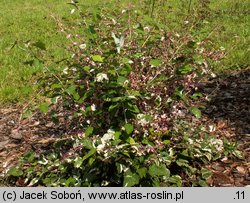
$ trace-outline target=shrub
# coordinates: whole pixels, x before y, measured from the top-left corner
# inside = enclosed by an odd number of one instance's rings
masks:
[[[131,8],[124,10],[114,9],[110,11],[105,8],[96,7],[92,10],[83,12],[79,11],[81,18],[79,25],[82,31],[77,28],[71,29],[68,37],[72,42],[70,49],[73,55],[67,62],[66,67],[50,70],[42,82],[46,95],[51,98],[50,109],[56,119],[56,108],[62,112],[70,110],[72,118],[72,125],[79,130],[75,135],[67,135],[58,141],[44,154],[29,152],[22,159],[18,165],[8,171],[8,183],[33,186],[37,185],[54,186],[185,186],[206,185],[205,180],[212,174],[203,166],[206,162],[224,157],[225,150],[223,141],[209,134],[205,127],[199,126],[196,121],[201,117],[200,105],[203,95],[197,91],[197,85],[204,75],[210,72],[206,68],[206,58],[200,52],[203,44],[198,42],[186,31],[181,34],[169,31],[166,27],[142,12]],[[49,111],[45,104],[44,112]]]

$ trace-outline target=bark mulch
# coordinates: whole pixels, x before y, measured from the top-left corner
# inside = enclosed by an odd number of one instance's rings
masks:
[[[203,113],[204,115],[203,123],[213,123],[216,132],[219,136],[228,138],[230,140],[236,140],[239,144],[239,149],[244,153],[244,159],[223,159],[219,161],[213,162],[207,167],[213,171],[212,177],[208,179],[207,183],[211,186],[250,186],[250,69],[244,71],[231,73],[227,76],[218,77],[200,84],[200,91],[206,95],[209,100],[206,104],[206,108]],[[33,150],[42,152],[51,143],[58,139],[64,134],[69,133],[70,125],[70,119],[67,113],[62,113],[59,117],[59,124],[55,125],[52,121],[49,116],[39,113],[35,113],[30,117],[25,119],[21,119],[22,107],[18,106],[10,106],[12,107],[0,109],[0,171],[2,175],[6,169],[15,164],[23,153],[29,150]]]

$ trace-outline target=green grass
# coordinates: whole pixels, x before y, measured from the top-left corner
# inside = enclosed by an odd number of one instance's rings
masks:
[[[214,64],[214,68],[218,71],[224,71],[236,69],[243,69],[249,67],[250,63],[250,4],[250,0],[229,0],[219,1],[213,0],[211,4],[212,13],[210,18],[210,22],[206,25],[205,29],[209,30],[214,29],[210,37],[212,39],[214,47],[225,47],[226,57],[218,63]]]
[[[66,4],[64,0],[49,0],[45,1],[41,0],[29,0],[25,1],[19,0],[5,0],[1,2],[0,16],[1,14],[0,29],[0,66],[1,70],[0,79],[0,103],[19,102],[26,102],[31,99],[34,88],[34,79],[32,79],[32,75],[36,74],[37,72],[41,72],[41,67],[36,65],[32,66],[24,63],[34,59],[24,46],[24,42],[31,40],[32,42],[41,41],[45,43],[47,50],[45,53],[45,59],[49,55],[53,56],[56,60],[65,57],[66,53],[64,47],[63,41],[65,41],[65,36],[59,32],[56,24],[50,15],[50,14],[55,13],[61,17],[68,17],[71,8]],[[17,41],[17,45],[11,49],[12,45]]]
[[[60,0],[2,0],[0,11],[1,18],[0,25],[0,66],[1,70],[0,77],[0,105],[15,103],[25,103],[37,97],[35,81],[43,69],[40,63],[29,65],[27,63],[35,58],[26,49],[23,42],[30,40],[33,42],[40,41],[44,42],[47,50],[43,53],[43,57],[48,65],[67,57],[65,35],[61,33],[55,22],[50,15],[53,14],[61,18],[66,22],[72,22],[74,18],[70,13],[71,6],[66,3],[70,1]],[[249,67],[250,57],[250,49],[249,45],[250,39],[250,0],[211,0],[210,6],[211,12],[209,16],[207,16],[199,30],[195,30],[198,37],[202,39],[208,36],[211,41],[213,47],[217,49],[224,47],[227,54],[227,57],[219,62],[212,63],[214,71],[220,72],[225,70],[240,69]],[[154,16],[167,26],[170,31],[174,30],[181,32],[184,20],[193,20],[193,11],[198,0],[192,0],[191,7],[192,11],[188,12],[189,0],[179,0],[181,1],[171,0],[167,1],[161,0],[156,1]],[[106,0],[116,6],[120,6],[121,10],[126,7],[128,2],[133,2],[134,7],[141,6],[141,0],[136,1],[137,5],[132,1],[119,1],[115,0],[111,1]],[[87,0],[79,2],[93,6],[98,3],[98,1]],[[17,45],[11,49],[12,45],[17,41]],[[159,12],[163,7],[165,12]]]
[[[243,69],[249,67],[250,63],[250,0],[210,0],[209,8],[211,12],[203,17],[205,18],[200,23],[199,29],[195,29],[191,32],[201,40],[207,38],[210,42],[212,47],[217,50],[225,48],[226,57],[221,60],[221,61],[211,64],[215,72],[223,72],[228,70]],[[155,17],[157,17],[164,23],[168,24],[169,30],[176,30],[181,33],[183,29],[183,21],[189,21],[190,24],[193,21],[197,21],[196,12],[197,10],[198,0],[191,0],[191,6],[189,12],[189,0],[182,0],[178,1],[174,0],[169,0],[164,4],[166,12],[157,12],[157,7],[155,10]],[[160,6],[160,1],[157,5]]]

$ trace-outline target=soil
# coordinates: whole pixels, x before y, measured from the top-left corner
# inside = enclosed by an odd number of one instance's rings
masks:
[[[238,148],[244,153],[244,159],[224,159],[211,163],[207,167],[214,173],[206,182],[211,186],[250,186],[250,69],[245,71],[230,73],[230,76],[222,76],[207,81],[200,84],[199,88],[201,92],[206,95],[209,100],[206,104],[206,108],[203,113],[204,118],[201,122],[208,123],[212,123],[219,136],[234,140],[239,143]],[[31,149],[41,153],[51,143],[60,138],[64,134],[69,132],[69,126],[70,120],[66,113],[62,114],[57,125],[53,123],[50,116],[36,112],[30,117],[25,119],[21,119],[21,114],[24,108],[20,106],[11,106],[10,108],[0,108],[0,171],[2,176],[6,170],[17,162],[21,155]]]

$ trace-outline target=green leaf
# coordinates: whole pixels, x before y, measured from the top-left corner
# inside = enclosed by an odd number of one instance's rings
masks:
[[[122,63],[127,64],[132,64],[134,62],[130,59],[125,57],[122,59]]]
[[[94,163],[95,159],[92,157],[90,157],[88,161],[89,166],[90,166]]]
[[[162,164],[158,166],[155,164],[153,166],[152,164],[149,168],[149,174],[154,177],[160,176],[164,176],[168,177],[170,176],[170,172],[166,167],[166,166]]]
[[[93,142],[88,138],[86,138],[81,141],[85,148],[90,149],[94,148],[93,147]]]
[[[91,135],[93,132],[94,128],[91,126],[90,126],[86,129],[85,133],[85,137],[86,135],[87,137]]]
[[[49,108],[49,104],[45,103],[41,103],[43,104],[40,104],[39,109],[41,112],[46,113],[48,112]]]
[[[125,174],[123,184],[124,187],[131,187],[136,185],[139,184],[140,177],[135,173],[132,173],[129,169]]]
[[[125,100],[126,97],[114,97],[113,99],[112,97],[112,102],[118,102],[124,100]]]
[[[204,59],[199,55],[194,55],[193,58],[195,63],[201,65],[204,63]]]
[[[83,67],[84,71],[89,72],[91,70],[90,66],[87,66]]]
[[[80,95],[77,93],[73,94],[74,101],[75,99],[76,101],[80,99]]]
[[[24,119],[28,118],[32,116],[32,111],[30,109],[26,109],[22,114],[21,118],[22,116],[22,119]]]
[[[203,154],[205,155],[205,157],[209,160],[207,161],[211,161],[213,157],[212,158],[212,154],[208,152],[208,153]]]
[[[36,163],[43,165],[47,165],[48,163],[48,161],[43,155],[42,159],[41,159]]]
[[[196,118],[201,118],[201,112],[198,108],[194,107],[192,107],[191,106],[190,111]]]
[[[202,93],[196,92],[198,93],[195,93],[190,97],[195,100],[201,98],[203,96]]]
[[[185,93],[183,88],[181,87],[179,87],[175,89],[175,95],[181,99],[187,104],[188,103],[188,99]]]
[[[38,179],[40,178],[36,177],[32,179],[29,184],[28,187],[33,186],[40,180]]]
[[[140,92],[138,91],[132,90],[128,90],[129,95],[137,97],[141,96]]]
[[[160,187],[160,181],[158,179],[154,179],[152,185],[154,187]]]
[[[114,135],[116,141],[117,140],[120,138],[121,132],[120,131],[116,131]]]
[[[165,140],[162,142],[166,145],[167,145],[172,141],[168,140]]]
[[[207,179],[212,175],[212,172],[209,170],[205,168],[202,168],[201,170],[202,178],[206,180]]]
[[[178,175],[174,175],[169,178],[169,182],[176,184],[179,188],[180,187],[182,186],[182,178]]]
[[[13,167],[7,172],[8,175],[18,177],[23,175],[23,171],[17,168]]]
[[[96,150],[97,149],[93,148],[82,158],[83,160],[83,161],[87,159],[93,155],[94,153],[95,155]]]
[[[58,89],[62,88],[62,84],[52,84],[51,87],[53,89]]]
[[[132,133],[134,129],[133,125],[129,123],[127,123],[127,125],[126,123],[124,127],[125,129],[125,130],[128,135]]]
[[[99,62],[102,63],[104,58],[99,55],[93,55],[92,58],[95,62]]]
[[[135,140],[131,137],[129,137],[126,141],[130,144],[133,145],[131,144],[135,144]]]
[[[146,177],[147,169],[146,167],[142,167],[142,168],[137,169],[137,173],[139,174],[140,178],[142,178]]]
[[[58,100],[58,98],[60,97],[56,96],[51,98],[51,102],[52,104],[56,104]]]
[[[203,180],[199,180],[199,185],[202,187],[208,187],[208,184]]]
[[[161,61],[157,59],[151,59],[149,63],[151,66],[155,67],[159,67],[161,65]]]
[[[138,107],[136,107],[138,106],[129,102],[128,104],[127,102],[127,107],[129,111],[136,113],[140,113],[140,111]]]
[[[73,85],[69,87],[65,90],[68,94],[72,95],[76,94],[76,87],[77,86]]]
[[[184,166],[189,168],[189,164],[188,160],[182,159],[178,159],[176,162],[178,166],[184,167],[182,166]]]
[[[192,71],[193,69],[193,67],[189,64],[187,65],[185,65],[181,67],[178,69],[177,70],[177,74],[182,74],[183,75],[188,73]]]
[[[114,104],[110,105],[108,111],[110,112],[118,108],[119,107],[119,103]]]
[[[124,164],[118,163],[116,163],[116,167],[119,174],[127,170],[128,170],[128,166],[127,168]]]
[[[81,166],[83,162],[83,158],[79,157],[76,157],[74,161],[74,167],[76,168],[80,168],[80,166]]]
[[[242,151],[236,150],[235,151],[234,150],[232,154],[238,158],[240,159],[244,159],[242,158],[244,157]]]
[[[117,78],[117,84],[121,85],[122,87],[127,79],[126,77],[120,76]]]
[[[72,177],[70,177],[65,181],[65,185],[66,187],[73,186],[76,184],[76,179]]]
[[[31,152],[27,152],[24,156],[23,159],[26,161],[30,162],[34,162],[36,157],[36,155],[33,151],[29,151]]]
[[[76,157],[74,161],[74,167],[76,168],[80,168],[84,160],[88,159],[90,157],[97,151],[95,150],[97,149],[93,148],[84,156],[82,157]]]

